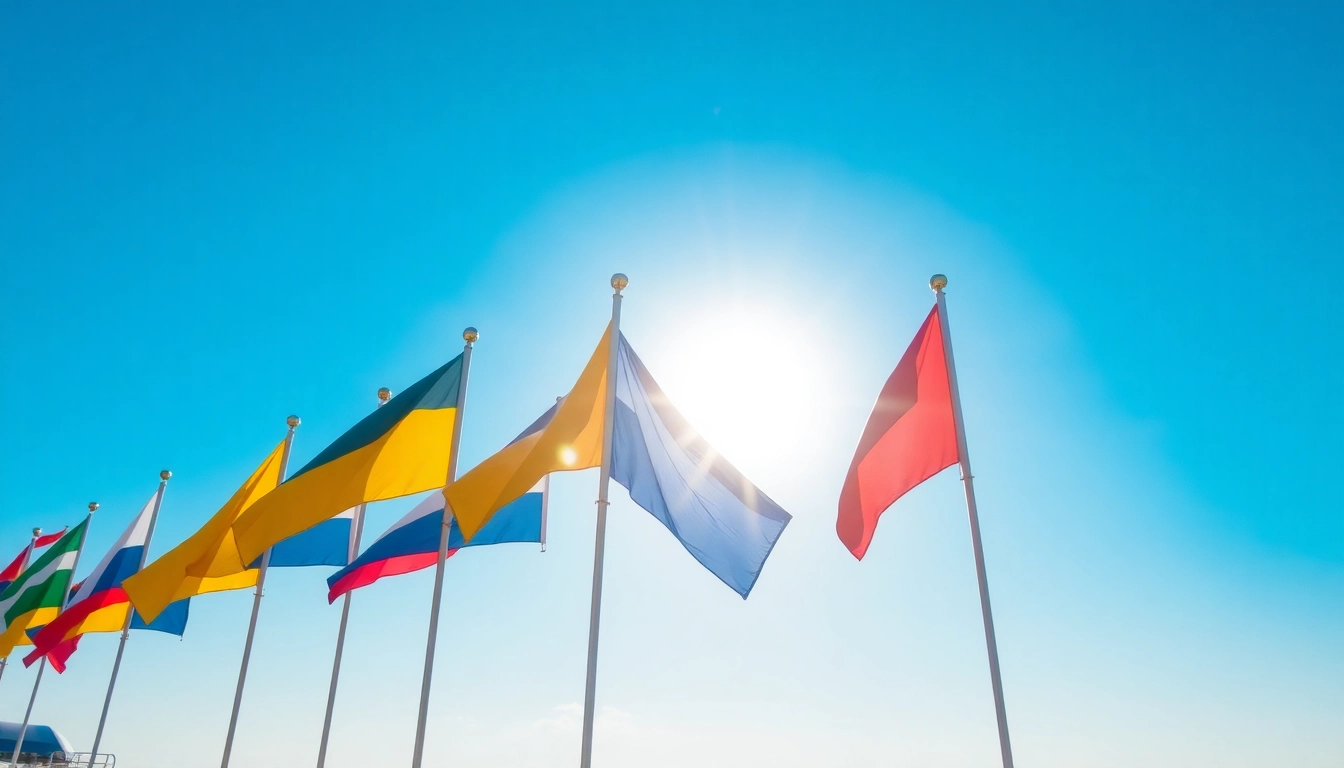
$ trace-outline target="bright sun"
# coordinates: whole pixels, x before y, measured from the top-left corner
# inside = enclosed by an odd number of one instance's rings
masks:
[[[799,442],[815,425],[809,423],[810,406],[819,395],[821,381],[809,352],[816,340],[803,321],[795,316],[768,306],[704,313],[688,327],[685,322],[667,336],[666,352],[647,364],[677,408],[706,440],[740,469],[775,467],[796,461]]]

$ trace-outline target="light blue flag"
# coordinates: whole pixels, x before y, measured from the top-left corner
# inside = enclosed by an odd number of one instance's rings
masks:
[[[769,554],[792,517],[742,475],[699,436],[669,402],[622,334],[619,341],[612,455],[612,478],[628,489],[633,500],[660,520],[697,560],[745,599],[750,593]]]

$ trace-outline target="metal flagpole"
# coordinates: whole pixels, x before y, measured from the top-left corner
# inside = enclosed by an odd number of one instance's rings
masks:
[[[548,516],[550,475],[549,474],[544,477],[540,531],[540,551],[544,553],[546,550],[546,543]]]
[[[41,527],[36,527],[32,529],[32,538],[30,541],[30,546],[25,550],[19,573],[20,575],[27,568],[36,543],[42,532]],[[8,657],[0,658],[0,678],[2,678],[8,662]]]
[[[543,489],[540,532],[540,552],[546,552],[548,516],[550,476],[549,472],[543,479],[544,484]],[[557,406],[565,399],[561,396],[556,396],[556,402]]]
[[[45,669],[47,658],[45,654],[41,659],[28,705],[12,754],[10,767],[14,768],[18,765],[18,761],[43,673]],[[90,502],[88,506],[89,513],[86,519],[86,524],[71,570],[71,582],[77,572],[80,557],[87,540],[92,517],[100,505],[96,502]],[[64,611],[71,595],[71,590],[67,588],[63,597],[60,612]]]
[[[949,380],[961,474],[964,487],[974,554],[991,677],[1003,768],[1013,768],[1013,763],[1002,683],[977,508],[953,354],[944,290],[948,282],[946,275],[936,274],[930,278],[930,287],[935,292]]]
[[[611,286],[614,288],[605,397],[602,460],[600,472],[592,589],[581,754],[581,768],[590,768],[595,708],[595,694],[606,525],[608,503],[608,489],[611,471],[612,438],[614,426],[615,378],[618,360],[620,315],[622,296],[621,292],[628,284],[628,278],[623,274],[617,273],[611,277]]]
[[[424,668],[412,764],[413,768],[421,768],[427,724],[428,708],[445,567],[451,522],[450,512],[445,502],[441,528]],[[466,343],[464,348],[462,371],[450,448],[447,483],[452,483],[456,478],[457,461],[468,381],[469,366],[474,342],[478,341],[479,333],[474,327],[468,327],[463,332],[462,336]]]
[[[349,614],[352,589],[344,594],[328,697],[316,768],[324,768],[332,720]],[[348,549],[347,563],[353,563],[358,555],[367,504],[361,504],[357,507]],[[378,407],[385,405],[391,396],[390,390],[384,386],[377,391]]]
[[[129,606],[110,678],[107,692],[88,763],[91,768],[96,760],[120,667],[135,610],[133,606]],[[160,472],[161,481],[157,494],[140,560],[136,572],[143,570],[167,483],[172,475],[171,471],[165,469]]]
[[[228,768],[241,705],[242,698],[259,612],[271,551],[269,547],[263,554],[261,559],[251,615],[245,643],[235,695],[222,758],[221,768]],[[298,416],[292,415],[287,418],[288,431],[286,437],[279,470],[279,484],[284,482],[295,430],[302,422]]]

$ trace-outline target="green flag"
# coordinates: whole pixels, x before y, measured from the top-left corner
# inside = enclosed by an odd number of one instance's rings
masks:
[[[51,621],[59,612],[72,581],[73,573],[88,523],[87,518],[54,544],[11,583],[0,596],[0,615],[4,616],[5,628],[0,638],[0,657],[7,657],[16,646],[31,644],[25,631],[32,627],[40,627]]]

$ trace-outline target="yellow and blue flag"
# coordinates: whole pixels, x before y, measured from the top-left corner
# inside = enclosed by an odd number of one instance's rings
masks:
[[[744,598],[750,593],[768,556],[792,517],[747,479],[699,436],[669,401],[623,336],[618,334],[617,367],[613,377],[608,370],[610,327],[570,394],[520,438],[445,488],[444,495],[468,542],[496,512],[529,490],[545,473],[600,466],[607,386],[615,386],[610,478],[627,488],[633,501],[659,519],[697,561]]]
[[[239,553],[246,564],[256,561],[268,548],[363,503],[390,499],[440,488],[446,480],[464,357],[459,355],[364,418],[269,494],[260,499],[232,524]]]
[[[570,393],[506,447],[481,463],[444,489],[444,495],[465,539],[469,542],[497,511],[533,490],[548,473],[597,467],[601,465],[610,332],[609,327]]]
[[[231,526],[244,512],[278,485],[285,447],[282,440],[222,508],[206,522],[204,526],[180,544],[123,581],[120,585],[138,612],[147,622],[154,622],[176,601],[206,593],[246,588],[256,585],[259,572],[239,555]]]

